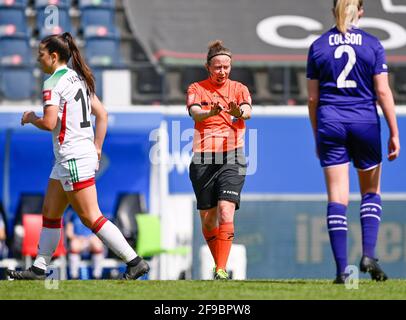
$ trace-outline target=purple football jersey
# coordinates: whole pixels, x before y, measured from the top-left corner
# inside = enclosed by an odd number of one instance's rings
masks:
[[[340,33],[336,27],[334,27],[314,41],[309,50],[307,66],[307,79],[319,79],[320,94],[318,116],[319,120],[336,120],[344,122],[375,122],[379,120],[376,107],[376,94],[374,88],[373,75],[388,72],[384,49],[377,38],[362,30],[354,27],[345,34]]]

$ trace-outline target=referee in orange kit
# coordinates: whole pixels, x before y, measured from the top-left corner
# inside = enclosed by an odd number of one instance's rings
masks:
[[[193,83],[189,87],[187,93],[187,108],[195,123],[195,131],[193,145],[194,154],[190,166],[190,177],[197,200],[197,209],[199,210],[202,224],[202,231],[215,262],[215,273],[214,278],[218,280],[228,280],[229,276],[226,270],[226,266],[234,236],[234,212],[239,209],[240,194],[244,184],[247,167],[243,150],[245,129],[245,121],[251,118],[252,100],[248,88],[239,82],[230,80],[232,57],[231,51],[222,45],[222,41],[217,40],[210,44],[207,55],[206,68],[208,72],[208,79]]]

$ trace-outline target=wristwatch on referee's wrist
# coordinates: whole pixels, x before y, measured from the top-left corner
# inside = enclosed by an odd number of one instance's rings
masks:
[[[240,114],[238,117],[238,118],[242,118],[243,114],[244,114],[244,110],[240,108],[241,109],[239,109],[241,113]]]

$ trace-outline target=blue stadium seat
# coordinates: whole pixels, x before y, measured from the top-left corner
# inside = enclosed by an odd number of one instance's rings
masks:
[[[106,38],[105,37],[120,39],[120,34],[118,29],[114,27],[110,27],[99,25],[91,25],[84,27],[82,30],[83,34],[83,38],[86,40],[87,38],[94,37]]]
[[[115,11],[113,7],[97,6],[87,6],[82,8],[81,27],[82,32],[85,39],[91,37],[114,37],[118,39],[120,36],[119,30],[115,25]]]
[[[28,2],[28,0],[0,0],[0,10],[5,7],[21,8],[25,8],[27,6]]]
[[[46,12],[46,7],[42,7],[37,10],[36,27],[39,34],[40,40],[47,36],[53,34],[60,34],[64,32],[72,32],[72,27],[68,8],[58,8],[58,17],[59,21],[55,21],[55,19],[51,18],[53,11]],[[46,26],[45,22],[46,23],[50,23],[50,26]]]
[[[116,29],[115,22],[115,13],[114,9],[112,9],[101,7],[87,7],[82,10],[81,24],[82,30],[86,30],[87,27],[92,26],[105,26],[109,31],[113,31]]]
[[[28,38],[22,37],[0,37],[0,66],[13,65],[32,65],[32,52],[30,47]]]
[[[92,38],[86,38],[85,51],[85,55],[88,62],[91,66],[106,67],[124,67],[124,63],[120,53],[119,41],[114,38]]]
[[[90,7],[97,7],[112,8],[110,9],[115,8],[115,0],[79,0],[78,3],[79,9],[82,10],[85,8]]]
[[[29,36],[31,32],[27,25],[25,13],[24,8],[4,7],[0,9],[0,36],[9,35],[24,35]]]
[[[16,25],[12,24],[3,24],[5,25],[0,25],[0,38],[4,37],[17,36],[29,37],[31,34],[31,28],[29,28],[26,30],[18,30],[18,28]]]
[[[68,8],[71,6],[72,2],[72,0],[35,0],[34,3],[34,7],[37,9],[45,7],[51,5],[57,6],[59,8]]]
[[[35,95],[35,79],[33,73],[33,68],[29,67],[22,67],[2,66],[0,74],[0,94],[2,98],[7,100],[14,101],[33,99]]]

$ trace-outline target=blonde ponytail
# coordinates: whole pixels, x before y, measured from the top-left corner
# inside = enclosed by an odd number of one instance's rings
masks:
[[[358,14],[362,6],[362,0],[334,0],[334,9],[337,29],[342,33],[346,33],[350,29],[352,25],[357,23],[359,18]]]

